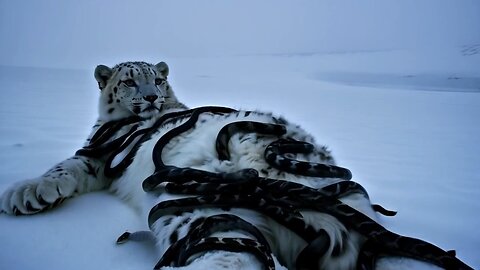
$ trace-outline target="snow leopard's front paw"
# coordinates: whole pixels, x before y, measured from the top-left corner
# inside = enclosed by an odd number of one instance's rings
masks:
[[[19,215],[34,214],[54,207],[61,203],[67,198],[72,196],[75,191],[76,185],[74,179],[64,178],[54,178],[45,176],[42,177],[17,183],[13,186],[5,191],[0,198],[0,205],[1,211],[8,214]]]

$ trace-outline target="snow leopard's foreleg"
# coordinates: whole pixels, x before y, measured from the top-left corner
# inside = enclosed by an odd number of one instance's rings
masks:
[[[34,214],[51,208],[61,203],[66,199],[73,196],[104,188],[108,186],[111,181],[103,176],[104,163],[100,160],[83,156],[76,155],[57,164],[40,177],[27,180],[18,183],[5,191],[0,198],[0,205],[1,211],[10,214],[20,215],[25,214]]]

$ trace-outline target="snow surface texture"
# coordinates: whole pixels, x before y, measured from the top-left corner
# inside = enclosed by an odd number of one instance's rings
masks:
[[[45,0],[41,1],[0,1],[0,189],[0,193],[15,182],[40,175],[57,162],[69,157],[82,146],[96,118],[98,88],[93,77],[94,66],[100,64],[113,65],[123,61],[142,60],[154,63],[165,60],[171,68],[170,81],[180,100],[189,106],[217,105],[274,111],[297,123],[316,136],[318,142],[329,146],[339,164],[352,170],[355,180],[367,189],[373,202],[398,211],[396,218],[381,218],[381,223],[394,232],[427,240],[445,249],[456,249],[459,257],[474,268],[480,269],[480,219],[478,215],[480,208],[480,123],[480,2],[475,0],[403,0],[381,1],[280,0],[204,1],[191,0],[173,1],[146,0],[134,2],[126,0],[82,1]],[[0,269],[70,269],[150,269],[158,259],[154,247],[137,243],[115,246],[115,239],[126,230],[132,231],[146,229],[146,221],[138,219],[135,212],[113,196],[102,191],[66,201],[62,206],[47,213],[25,217],[0,216]],[[429,269],[400,258],[395,268],[379,262],[386,269]]]
[[[365,186],[373,202],[398,211],[397,217],[381,218],[382,223],[394,232],[427,240],[445,249],[456,249],[459,257],[474,268],[479,268],[480,220],[476,214],[480,208],[480,158],[479,151],[480,126],[477,121],[480,114],[480,54],[464,55],[459,47],[441,53],[442,57],[427,51],[400,51],[306,55],[244,56],[226,58],[183,58],[167,61],[171,68],[170,80],[180,99],[190,106],[218,105],[275,111],[298,123],[315,135],[318,141],[329,146],[340,165],[352,169],[354,180]],[[78,70],[0,67],[0,80],[3,90],[16,94],[14,98],[2,98],[0,102],[0,192],[18,180],[40,175],[55,163],[69,156],[82,145],[95,119],[97,89],[91,71]],[[134,211],[111,195],[99,192],[78,197],[47,213],[21,217],[0,216],[0,236],[1,242],[0,265],[5,269],[150,269],[158,259],[153,247],[139,243],[115,246],[115,239],[126,230],[146,229],[146,221],[138,219]],[[399,264],[411,267],[411,261],[400,259]],[[454,76],[456,84],[442,85]],[[240,77],[247,69],[249,75]],[[415,59],[415,63],[404,60]]]

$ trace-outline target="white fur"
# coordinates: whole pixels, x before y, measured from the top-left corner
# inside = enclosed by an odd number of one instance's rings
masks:
[[[238,117],[235,113],[227,117],[208,114],[202,114],[194,129],[173,139],[165,148],[163,154],[163,159],[166,164],[182,167],[190,167],[215,172],[231,172],[245,168],[265,169],[269,166],[265,162],[263,155],[266,145],[275,139],[274,137],[266,138],[258,141],[255,134],[247,135],[240,141],[237,135],[232,137],[229,146],[231,157],[229,161],[219,161],[214,147],[216,136],[222,127],[229,123],[244,120],[272,123],[272,115],[251,113],[247,118],[241,112]],[[155,171],[152,159],[152,149],[159,138],[173,127],[169,126],[160,129],[158,133],[140,147],[134,160],[120,179],[115,181],[112,187],[119,196],[127,200],[142,212],[145,219],[151,208],[158,202],[180,197],[181,196],[163,193],[158,197],[150,196],[141,189],[141,182]],[[298,254],[306,245],[305,241],[272,220],[261,215],[256,212],[244,209],[231,210],[237,213],[248,221],[254,224],[264,233],[275,252],[286,266],[291,267],[295,266],[295,259]],[[171,233],[186,217],[206,216],[225,212],[218,209],[207,209],[184,214],[174,218],[169,226],[163,226],[163,221],[168,217],[162,217],[155,224],[154,231],[161,254],[170,246],[167,238]],[[348,231],[339,221],[329,215],[305,211],[304,215],[307,221],[317,228],[322,228],[326,230],[332,239],[341,239],[341,231]],[[356,235],[348,242],[343,244],[348,246],[349,254],[323,262],[324,269],[354,269],[360,238]],[[270,169],[271,173],[282,178],[311,186],[319,187],[338,181],[334,179],[316,179],[289,174]],[[361,195],[353,195],[343,200],[356,208],[365,212],[370,216],[375,217],[368,201]],[[293,125],[287,125],[288,132],[303,136],[311,137],[303,131]],[[180,231],[179,237],[184,236],[188,231]],[[333,250],[332,244],[328,252]],[[202,260],[201,265],[207,263]]]

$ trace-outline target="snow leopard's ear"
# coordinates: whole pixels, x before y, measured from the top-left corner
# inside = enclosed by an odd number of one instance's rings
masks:
[[[98,65],[95,70],[94,73],[95,79],[97,80],[100,91],[101,90],[106,86],[107,82],[111,77],[113,72],[112,69],[104,65]]]
[[[161,63],[156,64],[157,70],[161,73],[164,78],[166,78],[167,77],[169,73],[169,69],[168,65],[164,62],[159,62]]]

